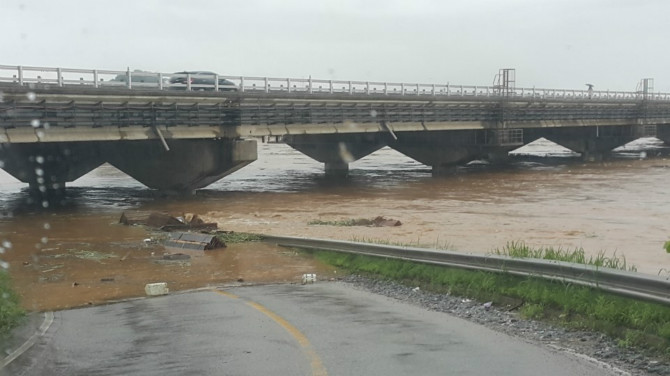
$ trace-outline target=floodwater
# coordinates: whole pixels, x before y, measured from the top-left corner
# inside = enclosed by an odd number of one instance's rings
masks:
[[[433,178],[428,167],[386,148],[350,165],[350,176],[343,180],[324,179],[322,165],[282,144],[259,144],[259,160],[188,198],[162,198],[107,164],[70,184],[68,196],[61,205],[44,208],[41,202],[31,202],[23,184],[0,171],[0,242],[4,242],[3,266],[8,267],[26,309],[56,309],[143,295],[146,282],[167,282],[171,291],[225,283],[298,282],[304,272],[332,278],[334,271],[288,250],[259,243],[236,245],[213,251],[181,251],[190,255],[191,260],[163,262],[162,255],[171,251],[147,240],[158,235],[140,227],[127,227],[117,223],[125,210],[161,211],[176,215],[195,213],[209,221],[217,221],[221,230],[351,240],[375,240],[443,247],[464,252],[485,254],[516,240],[534,246],[583,247],[587,254],[625,257],[628,265],[635,265],[640,272],[670,276],[670,256],[662,247],[670,237],[668,190],[670,186],[670,160],[657,139],[643,139],[623,148],[614,160],[602,163],[582,163],[570,152],[548,142],[539,141],[517,151],[526,155],[505,168],[476,163],[447,177]],[[312,220],[333,221],[362,218],[369,219],[379,216],[402,221],[401,227],[345,227],[309,224]]]

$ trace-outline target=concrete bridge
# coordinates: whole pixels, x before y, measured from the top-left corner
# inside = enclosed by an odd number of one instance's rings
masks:
[[[211,73],[164,74],[160,73],[7,66],[0,65],[0,167],[38,192],[47,193],[63,190],[66,185],[107,161],[148,187],[168,192],[189,192],[206,186],[257,159],[255,137],[282,137],[287,144],[325,165],[326,174],[346,174],[349,163],[387,146],[433,168],[434,175],[440,174],[456,165],[479,158],[503,163],[509,151],[543,137],[582,154],[585,160],[603,160],[612,149],[643,136],[655,136],[670,143],[670,94],[654,93],[652,79],[643,79],[636,91],[626,92],[516,88],[514,69],[501,69],[492,86],[467,86],[444,84],[418,84],[222,76]]]

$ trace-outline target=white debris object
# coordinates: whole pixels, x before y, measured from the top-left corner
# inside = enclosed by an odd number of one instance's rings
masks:
[[[161,283],[154,283],[146,284],[145,289],[146,294],[149,296],[165,295],[168,294],[169,290],[167,286],[167,283],[163,282],[159,282]]]
[[[302,284],[312,283],[316,282],[316,274],[303,274],[302,279]]]

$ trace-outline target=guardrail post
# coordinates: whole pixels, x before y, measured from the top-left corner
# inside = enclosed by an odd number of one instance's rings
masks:
[[[291,91],[291,82],[290,78],[287,78],[287,87],[289,94]]]
[[[264,82],[265,90],[263,90],[267,93],[269,93],[269,81],[267,77],[264,78]]]
[[[308,81],[308,91],[311,95],[313,91],[313,84],[311,75],[310,74]]]
[[[187,73],[186,80],[186,89],[187,91],[191,91],[192,90],[191,81],[191,74],[189,73]]]
[[[404,97],[405,93],[405,84],[403,83],[401,83],[401,95],[403,95]]]
[[[19,84],[22,85],[23,85],[24,81],[23,74],[23,68],[22,66],[18,66],[18,76]]]
[[[162,73],[158,73],[158,84],[159,90],[163,90],[164,89],[163,82],[163,75]]]
[[[434,84],[432,84],[432,95],[435,96],[436,94],[436,85]]]
[[[369,82],[370,81],[366,82],[366,94],[370,94],[370,86]]]
[[[416,84],[416,88],[417,96],[420,95],[420,85],[418,84]]]
[[[62,69],[61,68],[57,68],[57,78],[58,86],[61,87],[64,85],[62,73]]]
[[[96,70],[93,71],[94,83],[94,87],[99,87],[98,78],[98,71]]]
[[[243,86],[245,86],[244,77],[240,77],[240,91],[243,92],[245,91],[245,87]]]
[[[384,84],[384,94],[387,95],[388,95],[388,84],[386,81]]]
[[[214,90],[218,92],[219,90],[219,76],[220,75],[216,74],[214,76]]]
[[[352,81],[350,81],[348,82],[349,86],[349,93],[350,95],[354,92],[353,91]]]
[[[126,73],[127,79],[127,87],[128,89],[132,89],[132,74],[129,68],[128,68]]]

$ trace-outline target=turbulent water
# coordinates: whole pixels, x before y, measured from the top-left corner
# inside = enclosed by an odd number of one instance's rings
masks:
[[[159,210],[174,213],[196,213],[218,223],[222,229],[300,236],[339,238],[347,240],[365,238],[445,246],[459,251],[485,253],[512,241],[523,241],[536,246],[582,247],[590,254],[622,255],[642,272],[670,275],[670,255],[663,250],[663,243],[670,238],[668,188],[670,184],[670,163],[666,158],[667,150],[658,140],[648,138],[639,140],[619,149],[614,160],[603,163],[583,163],[570,151],[543,140],[518,149],[512,163],[506,167],[490,166],[480,160],[445,177],[431,177],[430,168],[388,148],[384,148],[350,165],[350,177],[337,181],[325,179],[322,165],[282,144],[259,144],[259,160],[188,198],[162,198],[111,166],[104,165],[69,185],[68,195],[62,206],[43,208],[39,202],[31,202],[25,185],[0,171],[0,241],[5,241],[3,258],[19,281],[28,265],[56,259],[64,252],[74,252],[85,245],[96,244],[96,249],[121,255],[125,253],[128,244],[140,242],[145,234],[137,229],[114,225],[124,210]],[[316,226],[308,224],[315,219],[329,221],[377,216],[399,219],[403,226],[391,228]],[[33,268],[24,283],[44,283],[56,268],[68,268],[54,261],[46,267]]]

